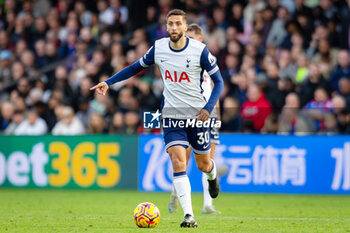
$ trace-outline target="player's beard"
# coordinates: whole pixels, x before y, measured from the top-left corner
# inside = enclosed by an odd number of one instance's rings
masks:
[[[175,43],[183,36],[183,34],[181,31],[174,39],[170,33],[170,40]]]

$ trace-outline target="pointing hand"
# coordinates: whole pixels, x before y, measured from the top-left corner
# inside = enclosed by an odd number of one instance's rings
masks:
[[[96,90],[98,94],[105,95],[106,95],[107,91],[109,88],[108,84],[105,82],[100,82],[99,84],[95,85],[96,86],[90,88],[91,92],[92,90]]]

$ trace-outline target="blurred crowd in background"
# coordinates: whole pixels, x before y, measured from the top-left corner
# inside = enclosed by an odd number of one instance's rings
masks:
[[[220,100],[220,110],[222,123],[221,132],[271,133],[292,134],[350,134],[350,58],[349,54],[350,38],[350,1],[340,0],[235,0],[154,0],[148,1],[116,0],[75,1],[69,0],[0,0],[0,132],[5,134],[26,135],[37,135],[49,133],[56,135],[75,135],[87,133],[134,134],[145,132],[142,126],[143,111],[160,109],[163,85],[157,66],[143,71],[133,78],[113,85],[105,97],[88,90],[93,85],[106,79],[143,56],[155,40],[167,36],[166,25],[166,15],[171,9],[180,8],[187,13],[188,24],[197,22],[204,30],[204,41],[211,52],[217,59],[225,84]]]

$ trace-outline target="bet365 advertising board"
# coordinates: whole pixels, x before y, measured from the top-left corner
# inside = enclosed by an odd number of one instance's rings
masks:
[[[137,162],[137,136],[117,136],[96,135],[92,136],[35,136],[31,137],[25,136],[0,136],[0,186],[31,187],[66,188],[126,188],[135,189],[137,186]]]
[[[350,194],[350,136],[293,136],[271,135],[252,135],[220,134],[220,144],[216,148],[216,162],[218,166],[226,166],[229,171],[219,179],[222,192],[264,193],[291,193],[314,194]],[[139,174],[138,188],[143,191],[170,191],[172,183],[172,166],[168,155],[165,150],[163,139],[161,135],[141,135],[139,139]],[[187,171],[191,182],[192,191],[202,191],[201,173],[196,166],[192,155]]]

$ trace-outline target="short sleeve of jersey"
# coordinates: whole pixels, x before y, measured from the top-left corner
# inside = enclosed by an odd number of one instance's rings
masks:
[[[204,48],[201,55],[200,59],[200,63],[202,67],[202,68],[206,70],[210,76],[215,73],[215,72],[219,70],[218,66],[217,65],[215,56],[212,55],[209,51],[207,47],[204,47]]]
[[[154,64],[154,57],[155,51],[154,46],[155,48],[154,44],[146,53],[144,56],[139,59],[139,61],[142,67],[146,68],[147,67]]]

